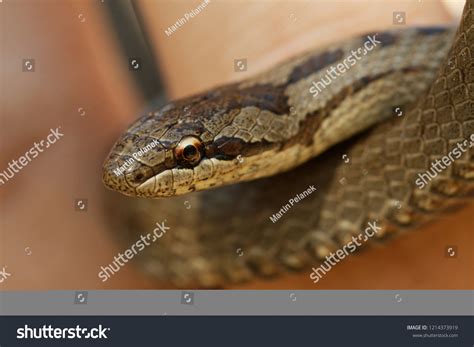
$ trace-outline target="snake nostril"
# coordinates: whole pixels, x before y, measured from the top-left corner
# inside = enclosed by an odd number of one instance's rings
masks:
[[[140,166],[142,167],[129,168],[129,171],[125,173],[124,179],[127,183],[133,187],[135,187],[142,184],[143,183],[148,179],[153,176],[153,172],[151,168],[146,166]]]
[[[134,176],[134,181],[138,183],[141,183],[144,178],[144,177],[143,173],[139,173]]]

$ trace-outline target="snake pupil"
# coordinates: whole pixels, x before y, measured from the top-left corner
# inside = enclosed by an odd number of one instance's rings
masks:
[[[196,147],[192,145],[189,145],[184,148],[183,153],[184,158],[189,160],[194,159],[197,153],[197,149]]]

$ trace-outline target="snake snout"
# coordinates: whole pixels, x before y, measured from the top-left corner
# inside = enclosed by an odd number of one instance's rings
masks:
[[[151,177],[154,175],[152,169],[139,163],[135,160],[120,155],[112,151],[104,162],[103,169],[103,181],[106,186],[111,189],[122,193],[126,195],[133,196],[137,196],[136,188]]]

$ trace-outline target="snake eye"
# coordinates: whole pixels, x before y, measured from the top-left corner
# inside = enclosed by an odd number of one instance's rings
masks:
[[[175,156],[179,159],[183,160],[189,164],[195,165],[201,158],[201,150],[202,144],[199,139],[195,137],[190,136],[182,139],[179,143],[175,149]]]

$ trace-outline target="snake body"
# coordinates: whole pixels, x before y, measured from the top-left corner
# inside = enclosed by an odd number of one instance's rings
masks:
[[[110,215],[129,243],[153,229],[154,224],[165,219],[172,231],[141,253],[141,260],[149,273],[182,286],[196,285],[211,286],[249,279],[254,275],[271,276],[285,269],[301,269],[313,265],[360,233],[368,222],[377,220],[382,229],[375,238],[385,239],[396,231],[411,229],[472,196],[474,176],[474,149],[470,148],[421,189],[415,183],[419,174],[429,169],[431,162],[450,153],[458,143],[469,140],[474,131],[473,2],[468,0],[457,35],[450,28],[416,28],[365,35],[339,44],[302,54],[251,79],[221,87],[153,109],[133,124],[116,142],[104,164],[104,183],[110,188],[129,196],[167,199],[146,199],[112,196],[109,201]],[[371,39],[377,44],[353,64],[348,59]],[[289,199],[311,188],[313,192],[282,212]],[[337,67],[341,75],[330,74]]]

